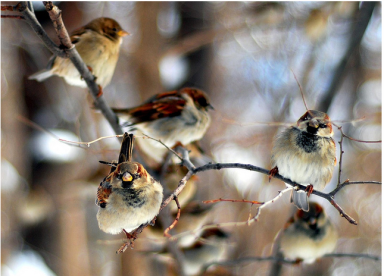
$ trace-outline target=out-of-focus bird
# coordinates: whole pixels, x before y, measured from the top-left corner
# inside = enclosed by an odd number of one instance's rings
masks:
[[[184,261],[182,269],[185,275],[200,275],[202,269],[205,265],[210,263],[224,260],[227,256],[230,245],[228,241],[229,234],[225,232],[218,228],[204,230],[198,240],[195,239],[194,243],[187,247],[181,247],[181,251],[183,252],[184,256]],[[168,250],[164,250],[157,255],[162,262],[170,263],[170,259],[171,257],[167,251]]]
[[[318,203],[311,202],[309,205],[309,212],[305,212],[302,210],[298,210],[295,214],[286,224],[283,230],[278,235],[276,239],[278,248],[285,258],[292,260],[297,260],[302,261],[305,263],[313,263],[316,259],[320,258],[326,254],[330,253],[335,249],[338,238],[337,232],[335,228],[324,212],[323,208]]]

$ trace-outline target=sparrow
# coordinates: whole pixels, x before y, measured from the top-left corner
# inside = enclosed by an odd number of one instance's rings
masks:
[[[275,139],[272,151],[271,163],[273,168],[270,172],[271,175],[278,173],[284,177],[303,185],[307,185],[306,191],[301,191],[293,190],[291,194],[291,201],[300,209],[308,212],[308,198],[313,189],[322,190],[331,179],[336,161],[336,148],[334,140],[332,139],[333,133],[332,127],[329,116],[324,112],[313,110],[308,110],[297,122],[296,126],[292,126],[284,131]]]
[[[290,220],[286,224],[283,230],[277,235],[281,235],[278,242],[279,250],[285,258],[292,260],[302,261],[309,264],[320,258],[326,254],[330,253],[335,249],[338,238],[338,235],[336,229],[326,215],[322,207],[318,203],[311,202],[309,205],[309,211],[298,210]]]
[[[225,232],[218,228],[204,230],[197,238],[194,234],[194,242],[187,247],[181,246],[178,241],[177,244],[184,256],[182,268],[185,275],[201,275],[203,267],[207,264],[222,261],[226,259],[228,255],[230,245],[228,241],[230,234]],[[168,252],[167,247],[162,250],[157,250],[156,255],[159,260],[168,264],[173,264],[170,254]],[[217,275],[228,275],[226,274],[218,273]]]
[[[101,17],[93,20],[84,26],[74,31],[71,35],[71,41],[75,46],[79,54],[84,62],[96,77],[96,83],[102,87],[107,86],[111,80],[115,69],[119,54],[120,46],[122,42],[122,37],[130,34],[122,29],[118,22],[110,18]],[[68,84],[85,88],[87,86],[76,68],[68,58],[63,58],[56,56],[52,56],[48,64],[47,68],[30,76],[29,79],[36,80],[40,82],[54,75],[63,77]]]
[[[177,239],[177,243],[178,247],[182,248],[191,246],[192,244],[196,242],[196,238],[204,231],[200,229],[209,222],[212,214],[210,212],[212,208],[211,206],[201,203],[201,200],[195,200],[190,202],[184,206],[180,204],[181,208],[181,215],[176,225],[173,229],[171,235],[177,235],[181,234]],[[146,233],[146,238],[150,239],[152,244],[158,246],[166,246],[167,240],[163,239],[165,229],[170,225],[165,223],[161,220],[157,220],[155,226],[150,228]],[[173,220],[177,215],[177,208],[175,212],[171,207],[170,214]],[[189,232],[194,234],[185,234]]]
[[[207,110],[214,108],[209,104],[207,95],[201,89],[185,87],[179,90],[162,93],[155,95],[142,104],[138,106],[130,108],[111,108],[115,113],[127,121],[123,126],[130,127],[131,130],[135,129],[142,133],[159,140],[169,147],[174,147],[178,142],[185,146],[190,143],[201,139],[205,133],[210,123],[210,117]],[[161,162],[167,150],[163,145],[156,141],[149,139],[140,139],[138,142],[143,152],[157,162]]]
[[[163,186],[153,178],[140,163],[131,161],[132,157],[133,142],[134,138],[133,134],[124,133],[120,153],[118,161],[109,163],[101,160],[101,163],[112,165],[109,175],[103,179],[98,188],[97,193],[96,205],[99,207],[97,217],[99,228],[106,233],[117,234],[123,231],[126,235],[128,239],[136,238],[129,234],[140,226],[147,223],[151,222],[159,212],[160,207],[163,197]]]

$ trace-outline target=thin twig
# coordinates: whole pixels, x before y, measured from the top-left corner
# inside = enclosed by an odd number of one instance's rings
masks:
[[[161,211],[172,201],[174,197],[179,195],[180,193],[184,188],[187,182],[194,174],[194,172],[192,171],[188,171],[188,172],[180,181],[178,186],[174,192],[167,198],[163,201],[161,205],[160,210]]]
[[[215,164],[209,164],[199,167],[194,170],[195,173],[212,169],[219,170],[227,168],[239,168],[259,172],[264,174],[269,175],[269,170],[264,169],[259,167],[248,164],[230,163],[217,163]],[[357,222],[351,217],[335,202],[333,198],[336,193],[328,193],[328,194],[320,192],[316,190],[313,190],[312,194],[322,197],[326,199],[339,211],[341,216],[345,218],[352,224],[357,225]],[[281,180],[290,185],[294,187],[298,190],[305,190],[306,186],[294,182],[289,179],[277,174],[273,177]],[[348,185],[352,182],[345,182],[343,187]],[[366,183],[360,182],[356,182],[353,184],[364,184]],[[372,182],[371,184],[381,184],[381,182]]]
[[[363,143],[381,143],[382,141],[383,140],[372,141],[368,141],[356,139],[349,136],[344,133],[342,129],[342,126],[340,126],[334,123],[334,122],[333,120],[332,124],[337,127],[339,131],[340,131],[342,136],[350,140]]]
[[[153,138],[143,133],[144,136],[150,139],[160,143],[162,145],[170,151],[176,156],[181,160],[179,161],[183,161],[182,157],[179,156],[174,150],[170,148],[160,140],[158,139]]]
[[[178,210],[177,216],[176,217],[174,221],[164,232],[164,236],[168,237],[169,238],[173,237],[169,234],[169,231],[173,229],[176,225],[178,222],[180,218],[181,209],[178,199],[178,197],[174,197],[174,200],[177,206]]]
[[[367,120],[367,117],[365,116],[361,117],[363,118],[359,118],[351,120],[332,120],[332,123],[353,123],[365,121]],[[370,117],[369,115],[368,117]]]
[[[343,132],[342,127],[332,122],[333,125],[337,127],[341,134],[341,138],[339,142],[338,142],[340,146],[340,150],[339,165],[338,179],[337,186],[341,185],[341,181],[342,163],[342,157],[344,153],[343,148],[343,141],[344,137],[353,141],[364,143],[381,143],[381,140],[377,141],[366,141],[357,139],[350,137]]]
[[[268,261],[275,261],[284,263],[289,264],[295,264],[298,262],[282,258],[277,257],[273,256],[261,257],[253,256],[255,257],[244,257],[234,260],[230,260],[219,262],[211,262],[204,265],[201,272],[205,272],[209,267],[214,265],[221,266],[235,266],[239,265],[243,263],[255,262]]]
[[[364,184],[375,184],[380,185],[383,183],[376,181],[351,181],[347,180],[345,181],[334,189],[334,190],[327,194],[332,197],[333,197],[343,188],[349,185]]]
[[[214,164],[210,163],[196,168],[189,160],[187,161],[191,164],[191,168],[188,168],[188,172],[180,181],[178,186],[174,192],[167,198],[163,201],[161,206],[160,211],[166,207],[174,197],[179,195],[184,188],[188,180],[196,173],[205,171],[210,170],[219,170],[229,168],[237,168],[255,171],[268,175],[270,175],[270,171],[259,167],[248,164],[232,163],[218,163]],[[381,182],[371,181],[373,182],[351,182],[347,181],[338,186],[342,187],[340,188],[338,187],[333,191],[328,194],[313,190],[312,194],[319,196],[327,200],[339,211],[340,215],[348,220],[352,224],[357,225],[357,222],[342,209],[337,203],[334,199],[335,194],[343,187],[352,184],[381,184]],[[297,190],[301,190],[305,191],[307,187],[292,181],[276,173],[273,177],[281,180],[295,188]],[[257,220],[260,214],[261,209],[265,205],[261,205],[258,209],[257,213],[253,219],[253,220]],[[185,150],[182,157],[188,156],[188,152]]]
[[[283,190],[278,192],[278,195],[272,199],[268,201],[267,201],[257,208],[257,211],[255,216],[250,220],[248,224],[249,224],[250,226],[251,222],[256,221],[254,222],[258,221],[259,217],[261,213],[261,209],[262,209],[269,205],[270,204],[274,203],[277,200],[282,197],[283,194],[295,188],[293,187],[288,187]]]
[[[210,163],[196,168],[189,159],[188,151],[184,148],[179,146],[177,150],[182,152],[182,158],[175,151],[164,145],[161,141],[145,135],[146,138],[149,138],[158,142],[165,146],[170,152],[182,160],[182,164],[188,169],[188,173],[181,179],[177,188],[162,203],[159,212],[165,208],[175,197],[177,197],[184,188],[188,180],[197,173],[209,170],[218,170],[230,168],[237,168],[255,171],[268,175],[270,175],[270,171],[259,167],[248,164],[232,163],[218,163],[214,164]],[[319,196],[328,200],[339,212],[341,216],[346,218],[351,224],[357,225],[357,222],[344,211],[337,203],[334,199],[335,194],[346,186],[354,184],[381,184],[381,182],[375,181],[357,181],[353,182],[346,180],[329,193],[328,194],[313,190],[312,194]],[[298,190],[306,190],[306,186],[294,182],[276,173],[273,177],[283,181]],[[108,137],[102,137],[90,142],[73,142],[60,139],[58,140],[72,143],[89,145],[89,144]],[[260,214],[260,211],[266,203],[259,207],[256,215],[252,220],[257,220]],[[118,136],[109,136],[113,138]]]
[[[24,20],[25,18],[24,16],[16,15],[1,15],[1,18],[8,18],[17,19]]]
[[[180,146],[179,145],[176,149],[176,150],[181,152],[182,158],[182,165],[186,167],[189,170],[194,170],[195,168],[194,164],[190,161],[189,156],[189,151],[186,149]]]
[[[305,107],[307,111],[309,110],[305,99],[303,90],[301,85],[292,69],[290,69],[299,87],[300,91]]]
[[[372,254],[354,253],[331,253],[323,256],[323,258],[328,258],[326,257],[333,258],[361,258],[368,259],[376,261],[380,261],[382,260],[381,256],[371,255]]]
[[[240,202],[244,203],[259,204],[264,204],[264,202],[254,201],[247,200],[243,199],[239,200],[233,199],[225,199],[219,198],[219,199],[203,201],[204,204],[207,204],[219,202]]]
[[[340,150],[339,163],[339,168],[338,177],[337,186],[339,186],[341,182],[341,178],[342,166],[342,158],[344,153],[343,148],[343,140],[344,136],[341,128],[343,127],[341,126],[339,127],[337,127],[341,133],[342,134],[339,142],[338,142],[340,146]]]
[[[176,264],[177,275],[181,275],[179,276],[185,275],[183,269],[185,261],[184,253],[181,250],[177,244],[176,240],[171,237],[172,238],[167,237],[166,244],[166,248],[167,250],[172,256],[175,260]],[[169,208],[158,214],[158,216],[162,223],[162,225],[172,225],[172,219],[170,210]],[[173,235],[173,230],[169,228],[170,235]]]
[[[382,140],[373,141],[361,140],[354,138],[351,137],[343,133],[343,136],[348,139],[354,141],[364,143],[382,143]]]
[[[137,229],[130,233],[130,234],[132,237],[133,238],[128,240],[115,252],[118,254],[125,252],[128,247],[134,248],[134,242],[137,238],[138,236],[143,230],[145,228],[149,225],[155,221],[156,217],[151,222],[140,225]]]
[[[292,124],[293,123],[274,122],[249,122],[247,123],[241,122],[231,119],[226,118],[220,111],[215,109],[215,114],[216,112],[218,119],[219,117],[221,121],[229,124],[241,126],[254,126],[258,125],[265,126],[291,126]]]
[[[118,137],[116,138],[120,138],[124,136],[122,135],[114,135],[110,136],[104,136],[97,139],[93,140],[89,142],[79,142],[71,141],[59,138],[59,142],[60,141],[70,144],[74,144],[85,145],[88,147],[90,147],[91,144],[104,139]]]
[[[283,194],[293,189],[293,187],[287,187],[287,188],[281,191],[279,191],[277,196],[270,200],[264,203],[259,207],[257,212],[255,216],[254,217],[250,217],[245,221],[236,222],[232,222],[218,223],[205,225],[199,228],[190,231],[186,231],[173,236],[172,239],[176,240],[177,239],[183,236],[188,235],[195,235],[197,240],[198,236],[197,234],[202,232],[202,231],[211,229],[220,228],[233,227],[248,226],[255,222],[257,222],[259,215],[260,217],[261,210],[260,212],[260,207],[264,208],[265,207],[279,199]]]
[[[16,7],[17,6],[7,5],[2,5],[1,7],[1,11],[15,11]]]
[[[244,257],[234,260],[230,260],[219,262],[213,262],[205,264],[202,269],[201,273],[205,272],[209,267],[214,265],[221,266],[235,266],[239,265],[243,263],[255,262],[268,261],[274,261],[286,264],[292,264],[294,265],[298,263],[296,260],[290,260],[285,258],[281,258],[274,256],[259,257],[257,256],[252,256],[248,257]],[[368,259],[376,261],[381,261],[381,257],[376,255],[357,253],[329,253],[331,254],[326,254],[321,258],[361,258]]]

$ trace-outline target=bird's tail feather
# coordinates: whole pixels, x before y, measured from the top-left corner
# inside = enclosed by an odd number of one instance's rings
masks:
[[[310,211],[309,210],[309,203],[308,199],[307,192],[301,190],[299,191],[293,190],[291,194],[291,202],[293,202],[296,207],[306,212]]]
[[[40,82],[41,82],[48,78],[52,76],[52,74],[51,70],[44,69],[44,70],[39,71],[35,73],[28,77],[28,79],[32,80],[36,80]]]

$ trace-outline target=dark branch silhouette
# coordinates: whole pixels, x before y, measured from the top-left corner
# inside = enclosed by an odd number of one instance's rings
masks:
[[[343,80],[346,73],[346,69],[350,58],[360,45],[361,41],[363,37],[377,2],[370,2],[362,2],[353,28],[347,50],[345,54],[341,60],[333,75],[333,78],[328,90],[319,106],[318,110],[327,111],[333,99]]]

